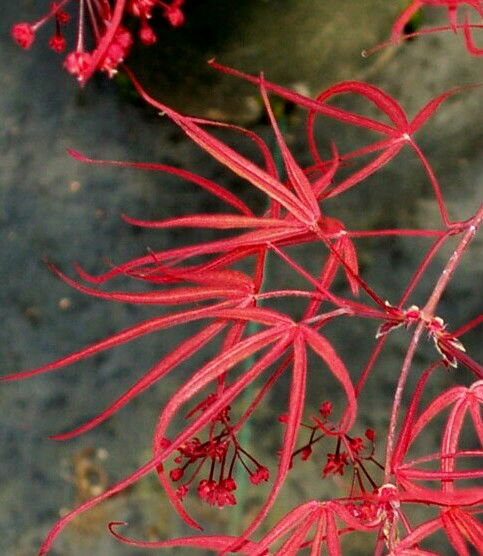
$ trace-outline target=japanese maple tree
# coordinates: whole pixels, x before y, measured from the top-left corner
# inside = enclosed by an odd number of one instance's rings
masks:
[[[144,335],[202,320],[199,331],[184,339],[100,413],[76,428],[52,436],[65,441],[98,426],[213,341],[213,355],[180,384],[161,411],[153,434],[152,457],[130,475],[61,518],[49,532],[39,552],[46,554],[65,525],[78,515],[136,482],[150,472],[155,472],[175,512],[194,529],[201,529],[200,518],[189,513],[185,501],[195,495],[204,503],[221,508],[237,505],[237,469],[247,474],[251,488],[268,483],[268,492],[247,528],[236,535],[200,535],[160,541],[135,540],[120,533],[118,520],[109,523],[110,532],[123,543],[146,548],[189,546],[227,553],[288,555],[306,549],[314,556],[324,549],[331,555],[342,554],[341,539],[359,533],[373,536],[375,554],[429,555],[425,540],[441,534],[459,555],[483,547],[483,527],[478,518],[483,508],[482,466],[483,446],[483,366],[465,350],[464,334],[482,324],[482,317],[474,314],[456,328],[439,317],[438,304],[478,231],[483,217],[483,206],[475,207],[472,215],[464,221],[453,219],[445,199],[444,189],[415,136],[451,95],[472,93],[461,89],[443,92],[428,101],[411,120],[394,98],[377,86],[355,80],[337,83],[311,98],[266,80],[263,74],[253,76],[211,61],[213,68],[257,85],[277,146],[271,149],[259,135],[240,127],[184,115],[150,96],[126,67],[132,83],[146,103],[176,124],[193,142],[264,197],[266,205],[257,212],[224,186],[188,171],[164,164],[98,160],[70,149],[70,155],[83,163],[111,166],[125,166],[177,175],[210,193],[227,206],[222,212],[176,215],[164,220],[145,220],[136,215],[122,215],[128,225],[161,230],[184,227],[217,230],[217,239],[147,253],[106,269],[102,274],[92,275],[77,264],[75,279],[47,261],[49,269],[69,286],[89,296],[114,302],[163,306],[163,315],[146,320],[46,365],[3,376],[3,382],[25,379],[61,368]],[[389,164],[396,164],[398,154],[406,145],[421,164],[440,216],[436,227],[359,229],[330,215],[330,201],[355,187],[364,189],[367,178]],[[79,0],[79,10],[89,9],[96,45],[82,70],[66,67],[84,81],[97,69],[113,72],[128,51],[111,53],[124,31],[120,24],[126,9],[141,19],[141,32],[155,5],[160,5],[173,26],[182,23],[181,2],[95,2]],[[430,244],[397,299],[386,300],[361,273],[357,239],[399,237],[402,241],[423,237]],[[390,335],[397,327],[410,330],[400,368],[392,370],[394,392],[386,432],[360,429],[359,407],[368,381]],[[328,452],[317,481],[352,474],[346,489],[328,499],[304,500],[261,535],[257,533],[275,503],[293,467],[313,457],[322,444]],[[277,466],[259,460],[243,442],[241,432],[279,380],[289,384],[286,406],[273,428],[279,432]],[[343,356],[323,329],[333,321],[346,319],[374,320],[371,355],[361,369],[348,369]],[[312,163],[302,166],[290,151],[271,107],[270,95],[276,95],[307,111],[307,141]],[[317,118],[328,118],[381,136],[354,151],[333,143],[329,159],[321,155],[314,130]],[[470,34],[475,24],[457,22],[457,10],[464,5],[483,15],[481,1],[414,0],[395,22],[391,40],[399,40],[410,16],[424,5],[447,7],[452,29],[463,29],[469,50],[478,55]],[[56,42],[61,42],[60,26],[67,22],[63,2],[52,3],[48,15],[29,27],[14,27],[14,38],[27,49],[36,30],[51,18],[56,22]],[[336,401],[323,396],[315,415],[307,407],[308,383],[319,374],[335,382],[341,394]],[[456,245],[426,297],[416,304],[415,291],[443,246],[452,241]],[[271,285],[269,267],[274,258],[305,281],[305,287],[278,289]],[[217,127],[243,135],[256,146],[261,162],[254,162],[217,137]],[[339,96],[354,95],[379,111],[381,120],[338,106]],[[454,383],[427,401],[423,396],[432,377],[456,369]],[[314,243],[319,249],[317,272],[309,271],[291,247]],[[420,373],[414,357],[425,334],[434,345],[433,362]],[[439,437],[438,451],[412,455],[416,444],[428,430]],[[110,285],[117,276],[142,286],[139,291],[113,289]],[[413,518],[413,507],[430,509],[425,519]],[[242,392],[250,398],[240,411],[233,409]],[[340,274],[348,286],[342,296],[335,287]],[[85,55],[82,38],[72,56]],[[95,25],[100,8],[104,9],[102,29]],[[407,377],[419,372],[413,390]],[[379,462],[376,446],[386,454]],[[464,445],[469,428],[472,442]],[[412,400],[405,408],[404,396]]]

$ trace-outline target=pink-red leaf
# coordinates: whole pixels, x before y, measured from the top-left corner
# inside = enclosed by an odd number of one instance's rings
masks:
[[[273,130],[275,134],[280,151],[282,155],[289,180],[301,201],[311,214],[314,222],[318,220],[321,215],[317,200],[311,185],[304,173],[298,165],[290,152],[280,131],[269,102],[264,80],[262,75],[261,79],[260,90]]]
[[[179,114],[168,107],[156,101],[146,93],[130,73],[131,80],[144,100],[167,115],[197,144],[212,156],[235,173],[266,193],[271,198],[277,201],[302,222],[312,222],[311,214],[288,189],[271,175],[204,130],[193,122],[193,120]]]
[[[204,286],[182,287],[176,288],[166,291],[128,292],[105,292],[92,288],[87,287],[73,280],[64,274],[51,263],[47,263],[50,270],[69,285],[75,289],[91,296],[111,301],[141,304],[151,304],[174,305],[188,303],[192,303],[215,298],[238,299],[246,297],[246,292],[230,288]]]
[[[134,398],[170,372],[176,366],[189,357],[213,338],[228,324],[224,321],[212,323],[204,328],[192,337],[183,342],[167,355],[158,362],[112,404],[106,409],[98,415],[84,424],[68,432],[50,436],[50,438],[60,441],[69,439],[79,435],[93,428],[110,417]]]
[[[223,550],[232,544],[236,539],[236,537],[221,535],[211,535],[213,536],[202,535],[194,537],[184,537],[163,541],[141,541],[129,538],[119,534],[114,528],[128,524],[125,522],[110,522],[109,529],[113,536],[125,544],[136,546],[142,548],[160,548],[183,547],[190,547],[208,550],[219,551]],[[258,547],[257,543],[247,541],[240,550],[240,553],[250,555]]]
[[[190,172],[183,169],[163,164],[134,162],[103,160],[98,160],[87,157],[76,151],[71,149],[66,149],[70,156],[82,162],[91,164],[117,166],[122,167],[129,167],[147,170],[164,172],[170,174],[178,176],[198,185],[235,208],[243,214],[249,216],[254,215],[247,205],[237,197],[222,187],[212,181]]]
[[[122,215],[123,219],[130,224],[143,227],[154,228],[186,227],[219,229],[248,228],[254,227],[259,228],[276,228],[280,229],[295,228],[300,228],[300,222],[271,218],[262,218],[225,214],[194,214],[192,215],[169,219],[161,221],[149,221],[137,219]]]
[[[220,309],[231,306],[234,302],[223,302],[211,307],[184,311],[171,315],[149,319],[109,337],[103,340],[50,363],[37,368],[11,374],[6,376],[0,377],[0,381],[13,381],[28,378],[46,372],[55,370],[83,359],[105,350],[127,342],[140,336],[173,326],[180,324],[185,324],[190,321],[199,319],[217,317],[216,309]]]
[[[230,550],[235,550],[246,539],[247,539],[263,520],[272,506],[282,486],[290,466],[304,407],[306,384],[307,363],[305,346],[303,337],[298,329],[294,335],[293,340],[294,358],[288,411],[285,426],[285,431],[281,453],[276,477],[269,495],[267,499],[258,513],[249,526],[244,532],[240,539]]]
[[[328,340],[309,327],[303,325],[302,329],[305,339],[308,344],[325,362],[334,376],[341,384],[345,392],[349,406],[344,414],[344,419],[339,428],[339,432],[346,432],[353,426],[357,412],[357,403],[353,385],[349,374],[344,364],[337,354]]]
[[[66,525],[75,517],[113,495],[125,489],[162,463],[178,446],[192,437],[216,415],[258,375],[271,361],[276,360],[291,342],[293,335],[286,333],[286,328],[279,327],[273,330],[265,330],[245,340],[207,365],[196,374],[184,387],[184,393],[175,400],[170,400],[171,407],[165,407],[164,414],[165,429],[177,407],[189,399],[191,394],[203,387],[203,383],[207,383],[227,371],[230,365],[234,365],[239,361],[271,343],[277,342],[275,346],[235,383],[226,388],[224,395],[220,397],[200,415],[198,419],[186,427],[173,441],[170,445],[161,451],[145,464],[130,475],[105,491],[101,494],[83,503],[57,521],[48,534],[41,547],[39,556],[44,556],[50,549],[57,536]]]

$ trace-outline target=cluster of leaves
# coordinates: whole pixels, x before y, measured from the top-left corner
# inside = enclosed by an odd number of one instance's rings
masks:
[[[77,266],[79,279],[72,279],[48,262],[50,269],[69,285],[87,295],[115,302],[157,305],[174,308],[47,365],[2,377],[4,381],[19,380],[52,371],[149,333],[201,320],[207,324],[174,348],[100,414],[75,429],[52,437],[61,441],[92,430],[214,340],[221,340],[219,350],[209,361],[191,373],[162,410],[153,435],[153,456],[142,467],[98,496],[78,506],[55,524],[40,549],[45,555],[64,526],[76,516],[155,471],[174,509],[191,527],[202,529],[183,504],[192,489],[204,503],[221,507],[237,504],[235,468],[245,469],[253,486],[271,480],[268,496],[247,529],[237,537],[203,535],[150,543],[121,536],[117,522],[110,523],[110,531],[123,542],[142,547],[193,546],[225,553],[232,551],[253,555],[267,554],[274,546],[277,554],[293,554],[306,547],[316,556],[325,545],[330,555],[341,554],[340,538],[357,531],[374,534],[377,554],[408,555],[435,554],[420,547],[427,538],[442,530],[458,554],[470,554],[468,544],[481,551],[483,528],[476,516],[482,511],[483,488],[476,482],[482,478],[483,434],[480,405],[483,401],[483,367],[467,353],[459,337],[483,321],[479,315],[453,332],[436,313],[438,303],[483,219],[483,206],[465,221],[452,221],[437,177],[414,136],[447,98],[460,90],[447,91],[428,101],[410,121],[400,105],[380,88],[356,80],[335,84],[313,99],[267,81],[262,76],[249,76],[211,61],[212,67],[258,85],[284,166],[282,178],[273,154],[262,138],[246,129],[183,115],[150,97],[131,74],[132,82],[145,101],[173,121],[192,141],[266,197],[266,209],[258,214],[226,188],[201,176],[163,164],[93,160],[73,150],[70,155],[83,162],[161,171],[176,175],[206,190],[228,206],[226,212],[178,216],[158,222],[123,216],[134,227],[165,229],[185,227],[230,230],[231,236],[146,254],[108,269],[104,274],[94,276]],[[440,223],[436,228],[353,229],[325,212],[330,200],[355,187],[366,187],[365,180],[386,165],[405,147],[411,149],[422,164],[439,209]],[[413,329],[397,380],[386,439],[384,465],[375,458],[376,432],[367,428],[363,439],[356,432],[359,398],[391,331],[399,326]],[[426,238],[432,243],[397,300],[386,301],[360,276],[356,240],[372,237]],[[309,500],[291,510],[261,540],[251,540],[275,502],[293,465],[310,457],[315,443],[327,442],[330,450],[320,479],[352,469],[353,479],[347,493],[329,500]],[[242,445],[240,432],[280,378],[287,373],[290,386],[286,410],[279,420],[283,426],[277,468],[272,472]],[[331,321],[349,318],[376,320],[374,351],[356,379],[322,329]],[[269,104],[271,92],[307,111],[307,137],[313,164],[301,167],[288,148]],[[314,132],[315,118],[323,116],[382,136],[354,151],[342,152],[332,143],[330,160],[321,156]],[[314,373],[307,354],[314,354],[339,386],[345,400],[343,404],[325,400],[309,424],[303,422],[308,382]],[[457,238],[456,247],[421,308],[410,302],[430,263],[450,238]],[[271,289],[267,273],[267,256],[276,257],[307,281],[306,289]],[[427,403],[422,399],[429,378],[436,372],[458,366],[463,378],[475,377],[473,384],[452,386]],[[229,146],[209,130],[219,126],[244,135],[256,145],[263,163],[258,165]],[[407,379],[424,332],[435,342],[434,361],[421,373],[413,392],[409,392]],[[428,430],[434,433],[446,411],[439,450],[416,458],[411,454],[415,442]],[[318,272],[306,270],[289,248],[309,243],[321,246]],[[333,102],[341,95],[354,95],[380,112],[381,120],[342,108]],[[118,276],[143,284],[142,291],[120,291],[101,287]],[[277,301],[288,298],[294,306],[305,302],[301,317],[296,319],[277,307]],[[432,507],[432,518],[413,523],[410,516],[412,506]],[[250,391],[251,400],[237,417],[231,407],[242,392]],[[333,292],[337,273],[343,273],[350,292],[344,297]],[[463,447],[462,432],[466,423],[473,426],[476,447]],[[173,434],[173,422],[186,411],[189,407],[185,426]],[[125,2],[117,1],[112,17],[120,21]],[[459,1],[412,3],[445,4],[453,15]],[[403,395],[412,395],[409,408],[403,408]],[[309,432],[309,440],[297,447],[304,430]],[[109,46],[108,30],[98,45]],[[262,385],[256,391],[247,388],[256,381]],[[407,16],[407,11],[396,24],[396,31]],[[270,299],[277,308],[261,306]],[[56,18],[63,3],[53,7]]]
[[[483,29],[481,22],[483,15],[483,0],[411,0],[393,24],[390,41],[376,46],[364,52],[363,55],[366,56],[389,44],[394,44],[404,39],[408,39],[423,35],[431,34],[440,32],[451,31],[456,34],[462,30],[465,44],[467,51],[475,56],[479,56],[483,55],[483,48],[480,48],[475,44],[472,33],[475,30],[479,30]],[[406,32],[412,21],[423,7],[442,7],[447,9],[448,19],[448,25],[444,26],[423,28],[416,31]],[[458,15],[459,8],[467,8],[464,13],[463,21],[460,21]],[[476,15],[478,23],[472,22],[471,18]]]
[[[149,23],[154,8],[159,7],[170,24],[175,27],[183,24],[184,18],[182,7],[184,0],[171,0],[167,2],[159,0],[76,0],[60,0],[51,2],[48,11],[35,22],[21,22],[13,25],[11,31],[12,37],[21,48],[28,49],[32,46],[38,30],[49,22],[55,23],[55,30],[48,42],[50,48],[56,52],[61,53],[66,49],[66,40],[63,33],[63,27],[71,21],[70,9],[74,10],[71,4],[76,4],[77,20],[77,38],[75,48],[66,55],[63,64],[65,69],[76,77],[81,84],[85,83],[95,71],[101,70],[111,77],[116,74],[118,66],[128,55],[133,42],[132,34],[122,23],[127,16],[133,16],[139,20],[138,37],[143,44],[150,45],[157,41],[157,37]],[[91,46],[87,47],[86,25],[89,29]]]

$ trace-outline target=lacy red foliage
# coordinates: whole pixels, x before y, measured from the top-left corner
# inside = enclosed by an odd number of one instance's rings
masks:
[[[480,405],[483,401],[483,367],[466,352],[460,336],[483,321],[481,315],[452,332],[437,313],[438,303],[483,219],[482,206],[465,221],[452,221],[446,205],[443,190],[426,156],[413,137],[448,97],[461,90],[447,91],[428,101],[411,121],[392,96],[370,84],[349,80],[332,86],[313,99],[269,82],[211,62],[215,68],[258,85],[284,167],[284,179],[266,142],[250,130],[183,115],[154,99],[130,76],[142,99],[177,125],[197,145],[266,197],[266,209],[257,214],[243,201],[218,183],[181,169],[162,164],[95,160],[71,150],[73,158],[89,163],[167,172],[199,186],[227,205],[226,212],[178,216],[155,222],[122,215],[132,226],[162,229],[185,227],[220,230],[220,239],[154,252],[117,265],[94,277],[76,265],[79,279],[74,281],[49,262],[49,268],[70,286],[88,295],[114,302],[159,305],[173,309],[169,314],[151,318],[49,364],[3,377],[3,381],[19,380],[52,371],[152,332],[203,319],[203,327],[175,347],[101,413],[75,429],[52,437],[59,440],[75,437],[100,424],[215,339],[221,342],[216,354],[187,378],[163,408],[154,431],[152,458],[126,478],[61,518],[49,533],[39,553],[46,555],[60,531],[76,516],[155,470],[174,509],[192,527],[201,528],[183,504],[194,491],[201,501],[220,508],[237,504],[237,467],[247,472],[251,485],[270,483],[269,492],[247,529],[238,536],[198,536],[158,542],[137,541],[118,534],[118,521],[110,524],[111,533],[125,543],[142,547],[191,546],[226,553],[232,551],[253,555],[267,554],[272,548],[281,556],[309,548],[314,556],[325,547],[330,555],[341,555],[341,538],[354,532],[373,533],[376,554],[411,555],[433,554],[420,546],[432,534],[444,532],[449,544],[460,554],[469,554],[468,544],[481,551],[483,528],[477,517],[482,509],[483,426]],[[406,144],[421,162],[441,217],[437,229],[401,228],[358,230],[328,214],[331,199],[354,187],[364,187],[366,178],[391,162]],[[366,282],[359,269],[356,239],[395,237],[403,238],[424,237],[431,243],[397,300],[387,301]],[[103,1],[106,23],[93,54],[79,48],[65,58],[69,70],[85,79],[98,67],[112,74],[132,43],[129,33],[119,24],[125,8],[145,23],[157,3],[173,25],[182,24],[181,1],[165,4],[150,0],[125,2],[117,1],[113,10]],[[390,332],[397,328],[412,329],[399,373],[392,371],[396,384],[387,433],[382,435],[369,428],[358,436],[358,403]],[[259,540],[250,540],[273,506],[293,466],[318,455],[319,446],[326,456],[320,459],[320,480],[331,477],[341,482],[351,471],[352,479],[345,492],[326,501],[309,500],[293,509]],[[277,468],[259,461],[240,440],[240,432],[283,374],[290,382],[285,413],[279,417],[280,436]],[[373,352],[357,379],[322,329],[332,320],[347,319],[375,319]],[[305,168],[297,162],[288,147],[270,106],[270,92],[307,110],[307,136],[313,163]],[[381,139],[345,154],[332,144],[332,158],[324,161],[315,139],[314,123],[318,115],[382,135]],[[324,400],[308,425],[304,420],[308,381],[321,370],[336,380],[345,403]],[[427,296],[416,305],[410,302],[431,261],[450,238],[456,238],[456,247]],[[269,253],[306,280],[306,289],[272,289],[266,273]],[[222,127],[244,135],[256,145],[262,162],[255,163],[218,138],[212,127]],[[459,365],[461,382],[436,395],[427,405],[421,400],[430,376]],[[433,363],[421,373],[412,393],[407,382],[409,372],[416,372],[415,353],[425,333],[435,345]],[[333,102],[340,95],[356,95],[378,109],[386,121],[341,109]],[[320,245],[319,269],[309,273],[287,247],[315,242]],[[424,431],[440,429],[440,450],[413,458],[411,452]],[[446,5],[452,19],[460,1],[414,1],[397,21],[393,34],[396,39],[408,17],[423,4]],[[263,301],[289,297],[295,305],[305,302],[296,319],[280,310],[263,307]],[[118,276],[150,286],[139,291],[101,289]],[[38,25],[16,25],[16,40],[28,48]],[[433,517],[413,524],[410,506],[431,507]],[[474,446],[461,446],[465,420],[474,427]],[[65,23],[62,1],[51,7],[48,18],[55,18],[58,26]],[[249,391],[251,398],[236,414],[232,409],[240,393]],[[333,293],[338,271],[348,285],[345,295]],[[376,447],[386,450],[384,465],[376,457]],[[186,419],[179,430],[172,423],[184,412]],[[319,359],[314,368],[309,363],[308,353]],[[434,422],[448,412],[443,428]],[[403,394],[411,398],[409,407],[404,409]],[[361,162],[367,154],[375,154],[371,162]],[[224,230],[242,230],[226,238]],[[242,260],[246,264],[242,273],[235,265]],[[296,447],[305,430],[310,436]],[[479,11],[479,2],[465,2]],[[358,299],[360,291],[368,297],[365,302]],[[258,380],[258,391],[248,388]]]
[[[406,7],[395,20],[392,29],[390,41],[375,46],[367,50],[363,51],[363,56],[367,56],[390,44],[395,44],[402,40],[415,38],[416,37],[436,33],[450,31],[457,35],[462,30],[467,51],[475,56],[479,56],[483,55],[483,49],[476,46],[473,37],[473,31],[481,31],[483,28],[481,21],[483,17],[483,0],[411,0]],[[407,27],[420,10],[431,7],[434,8],[446,8],[447,12],[448,22],[448,26],[432,27],[425,27],[412,32],[406,32]],[[459,12],[463,12],[463,18],[459,17]]]

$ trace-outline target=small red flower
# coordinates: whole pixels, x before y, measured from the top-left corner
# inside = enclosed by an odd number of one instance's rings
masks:
[[[143,22],[139,31],[139,37],[142,43],[146,45],[150,45],[154,44],[157,40],[157,37],[152,28],[145,22]]]
[[[119,26],[116,31],[112,40],[107,49],[105,56],[99,66],[101,70],[106,72],[109,77],[113,77],[117,72],[117,67],[125,58],[128,54],[133,42],[131,34],[128,30],[121,26]]]
[[[163,10],[164,15],[172,26],[176,27],[184,24],[184,16],[181,7],[185,0],[173,0],[170,4],[157,0],[79,0],[78,4],[77,33],[75,52],[79,53],[90,52],[89,66],[85,68],[84,59],[77,60],[73,55],[64,64],[64,68],[77,77],[81,84],[85,83],[96,70],[104,71],[110,77],[114,76],[120,63],[124,61],[130,50],[133,41],[130,33],[123,25],[126,14],[130,14],[140,19],[139,39],[143,44],[150,45],[156,42],[156,35],[147,22],[151,17],[153,8],[157,5]],[[48,11],[33,23],[22,22],[12,26],[11,33],[13,38],[24,50],[31,47],[38,29],[51,21],[55,22],[56,31],[54,37],[49,40],[49,47],[58,52],[65,50],[65,40],[61,38],[60,28],[70,22],[70,15],[63,9],[71,0],[62,0],[55,2],[51,2]],[[86,47],[86,37],[90,34],[91,43]]]
[[[330,474],[339,475],[343,475],[345,466],[349,464],[348,454],[344,451],[337,453],[331,453],[327,454],[327,462],[323,470],[323,476],[325,477]]]
[[[11,29],[11,34],[16,43],[23,49],[29,49],[33,43],[35,39],[35,30],[32,24],[23,22],[13,25]]]
[[[58,53],[62,52],[65,48],[66,46],[66,42],[64,38],[59,35],[55,35],[49,39],[49,47],[54,51]]]
[[[200,481],[198,485],[197,491],[199,496],[201,500],[208,500],[208,498],[212,496],[215,489],[217,485],[216,481],[210,480],[205,479]]]
[[[184,474],[184,470],[181,468],[175,468],[171,470],[169,474],[172,481],[176,482],[182,478]]]
[[[88,52],[78,51],[73,51],[67,55],[64,61],[64,67],[68,72],[77,77],[78,81],[82,82],[85,80],[86,72],[89,70],[91,62],[91,56]]]
[[[231,492],[237,489],[237,486],[235,481],[233,478],[229,477],[230,478],[226,478],[223,482],[223,487],[227,490]]]
[[[331,402],[326,401],[321,406],[320,405],[319,412],[324,419],[327,419],[330,415],[332,411],[333,405]]]
[[[188,486],[184,485],[180,485],[176,490],[176,496],[181,500],[183,500],[187,494],[188,494],[189,490]]]
[[[311,446],[306,446],[300,451],[302,461],[307,461],[310,457],[312,454],[312,450]]]
[[[155,0],[129,0],[127,7],[128,11],[133,15],[142,19],[147,19],[151,18],[151,13],[153,8],[155,4]]]
[[[350,438],[349,437],[348,442],[353,453],[355,455],[359,454],[365,447],[363,440],[359,437],[353,437],[355,438]]]
[[[165,5],[164,10],[164,15],[168,20],[173,27],[177,27],[183,25],[185,20],[184,15],[181,9],[181,7],[185,0],[174,0],[170,5]]]
[[[66,25],[70,20],[70,15],[66,12],[62,10],[60,10],[56,12],[56,21],[61,25]]]
[[[251,483],[257,485],[263,481],[268,481],[269,477],[269,472],[267,468],[263,466],[260,466],[255,472],[250,474],[250,479]]]
[[[221,481],[218,483],[213,480],[204,480],[200,481],[197,491],[200,499],[211,505],[215,505],[221,508],[225,506],[236,505],[236,498],[232,492],[236,489],[236,482],[232,479],[226,479]]]
[[[366,438],[371,442],[374,443],[375,439],[375,431],[372,429],[367,429],[365,433]]]
[[[175,482],[184,477],[189,469],[194,470],[183,486],[187,488],[191,485],[204,469],[208,470],[209,476],[199,481],[197,489],[198,495],[203,502],[221,507],[236,504],[236,499],[232,492],[236,490],[237,485],[233,476],[236,465],[241,465],[248,474],[252,484],[257,485],[269,479],[269,470],[263,466],[239,444],[236,435],[236,427],[230,424],[229,406],[225,406],[212,420],[208,432],[208,439],[204,442],[197,437],[191,438],[177,447],[178,455],[174,459],[177,466],[169,472],[170,479]],[[218,399],[217,394],[211,394],[197,405],[188,413],[187,418],[196,417],[199,412],[203,415]],[[176,492],[177,499],[181,500],[186,494],[184,490],[180,493]]]

